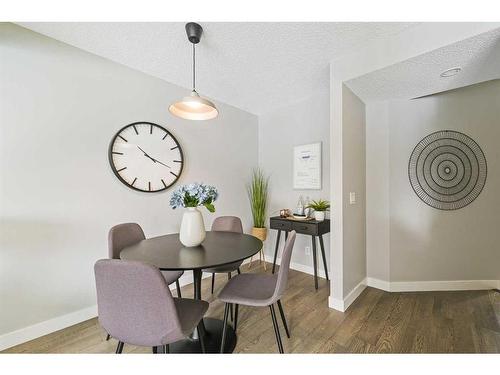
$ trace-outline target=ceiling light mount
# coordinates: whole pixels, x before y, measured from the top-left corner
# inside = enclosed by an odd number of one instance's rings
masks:
[[[191,43],[196,44],[200,42],[203,31],[202,27],[198,23],[192,22],[185,24],[185,28],[187,35],[188,39]]]
[[[462,71],[462,68],[460,67],[454,67],[443,71],[440,75],[440,77],[445,78],[451,77],[455,75],[456,75]]]

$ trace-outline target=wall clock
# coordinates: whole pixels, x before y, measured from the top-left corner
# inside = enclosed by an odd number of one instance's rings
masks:
[[[135,190],[145,192],[159,192],[167,189],[179,179],[183,169],[183,152],[177,140],[171,133],[161,126],[150,122],[136,122],[125,126],[116,133],[109,145],[108,156],[111,167],[117,178],[127,186]]]

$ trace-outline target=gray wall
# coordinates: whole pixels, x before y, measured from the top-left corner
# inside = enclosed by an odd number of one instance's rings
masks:
[[[377,151],[367,155],[368,160],[382,152],[376,148],[388,148],[389,160],[386,171],[378,176],[378,182],[385,184],[380,177],[386,178],[389,170],[390,209],[390,281],[494,280],[500,279],[500,233],[498,229],[498,214],[500,207],[500,177],[497,172],[500,168],[500,149],[497,142],[500,137],[500,81],[492,81],[420,99],[388,102],[387,123],[388,134],[377,138],[370,138],[367,143],[374,142],[368,149]],[[471,136],[482,148],[488,163],[488,176],[485,188],[477,199],[468,206],[457,211],[442,211],[429,207],[416,196],[409,184],[407,172],[408,159],[413,148],[421,139],[430,133],[444,129],[457,130]],[[372,212],[368,217],[369,234],[375,230]],[[372,247],[371,250],[387,253],[386,249]],[[377,184],[375,176],[371,176],[371,184]],[[376,259],[377,253],[373,252],[368,258]],[[369,272],[377,267],[368,266]]]
[[[155,122],[172,131],[183,147],[186,161],[185,170],[178,185],[198,180],[213,184],[221,191],[216,214],[203,213],[208,228],[215,215],[232,214],[242,217],[246,230],[251,226],[245,184],[258,161],[258,124],[255,116],[222,103],[217,103],[221,113],[218,119],[205,122],[192,122],[176,119],[169,114],[168,105],[189,91],[10,24],[0,24],[0,330],[1,334],[95,305],[93,265],[96,260],[107,256],[107,231],[113,224],[130,221],[140,222],[148,237],[178,231],[182,210],[172,211],[168,204],[170,193],[149,194],[132,191],[116,179],[107,161],[107,146],[117,130],[126,124],[142,120]]]
[[[259,163],[270,177],[270,193],[269,216],[279,215],[279,210],[283,208],[295,208],[300,194],[304,197],[308,196],[312,199],[329,199],[330,166],[329,161],[330,154],[329,135],[329,122],[330,116],[329,91],[318,91],[315,95],[291,105],[279,108],[272,112],[259,116]],[[312,143],[322,141],[322,190],[293,190],[293,146],[303,144]],[[311,247],[311,238],[300,235],[297,238],[292,259],[293,264],[304,266],[303,270],[312,270],[312,255],[305,255],[305,246]],[[267,260],[272,262],[277,231],[271,230],[265,245]],[[324,235],[325,247],[328,264],[329,264],[330,235]],[[319,269],[323,271],[322,262],[318,260]]]
[[[343,289],[344,297],[366,278],[366,234],[365,227],[366,219],[365,196],[365,159],[365,138],[366,126],[365,105],[351,90],[344,85],[342,91],[342,167],[343,189],[343,276]],[[350,204],[350,192],[354,192],[356,196],[356,204]]]

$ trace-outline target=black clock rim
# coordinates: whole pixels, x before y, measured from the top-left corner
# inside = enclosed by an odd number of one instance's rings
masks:
[[[129,188],[136,191],[147,193],[158,193],[163,192],[167,190],[177,182],[182,174],[184,166],[184,156],[182,148],[176,137],[169,131],[162,126],[158,124],[152,122],[144,121],[137,121],[124,126],[119,129],[112,138],[110,143],[108,147],[108,160],[112,170],[114,174],[118,179],[122,183]],[[182,161],[180,170],[178,176],[168,185],[164,188],[160,190],[151,191],[147,190],[143,190],[132,186],[123,179],[117,171],[114,165],[112,157],[112,153],[113,145],[116,139],[121,132],[125,129],[129,127],[138,124],[146,124],[155,126],[163,130],[170,135],[178,147],[180,152]]]

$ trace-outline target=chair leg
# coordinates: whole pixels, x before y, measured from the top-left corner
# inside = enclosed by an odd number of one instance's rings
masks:
[[[270,305],[271,317],[272,317],[273,325],[275,333],[277,343],[280,355],[281,354],[285,353],[284,352],[278,325],[276,317],[275,310],[273,305]]]
[[[290,338],[290,335],[286,320],[283,308],[280,300],[278,300],[277,303],[280,313],[282,320],[286,333],[287,337]]]
[[[263,265],[264,271],[267,271],[267,269],[265,255],[264,251],[262,248],[260,251],[262,254],[263,261]]]
[[[240,268],[238,266],[237,273],[240,274],[241,274]]]
[[[178,298],[182,298],[180,286],[179,280],[176,280],[176,287]]]
[[[223,325],[223,329],[221,343],[220,353],[222,354],[224,353],[225,343],[227,328],[227,324],[229,312],[229,303],[225,303],[224,318]]]
[[[230,315],[231,321],[234,321],[233,314],[233,304],[230,304]],[[232,273],[230,272],[228,272],[228,279],[229,281],[232,277]]]
[[[200,322],[197,327],[197,331],[198,337],[200,344],[202,353],[204,354],[206,353],[205,344],[205,339],[203,333],[202,335],[203,330],[200,326],[203,324],[203,320],[200,320]]]
[[[106,341],[109,341],[111,336],[108,334],[107,333]]]
[[[115,353],[117,354],[121,354],[123,350],[124,344],[123,342],[119,341],[117,346],[116,351]]]
[[[235,334],[236,334],[238,318],[238,313],[239,305],[237,304],[235,304],[235,308],[234,323],[234,330]]]
[[[211,288],[211,292],[213,295],[214,291],[215,277],[215,273],[212,273]]]

